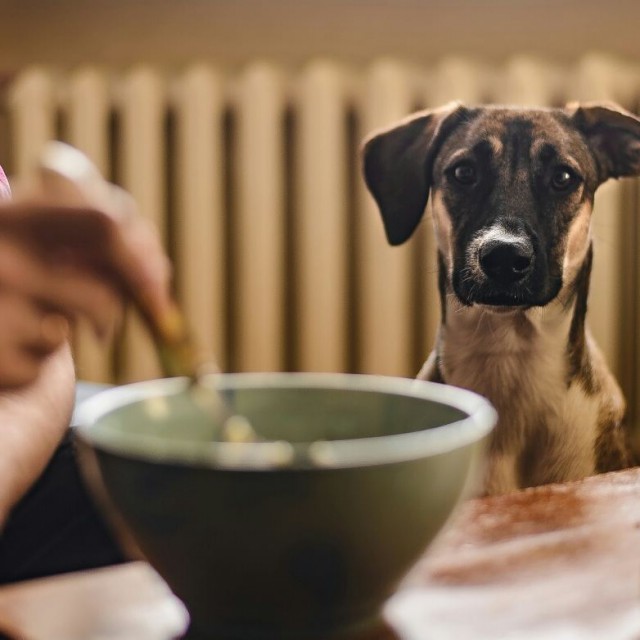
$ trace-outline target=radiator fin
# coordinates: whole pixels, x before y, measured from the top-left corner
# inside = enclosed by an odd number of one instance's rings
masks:
[[[360,370],[388,375],[407,375],[412,363],[411,351],[412,339],[410,320],[412,316],[412,254],[415,250],[415,243],[408,243],[399,247],[389,247],[385,239],[381,220],[374,202],[360,180],[356,246],[357,262],[356,266],[358,299],[357,329],[358,355],[357,365]],[[364,75],[360,106],[360,137],[373,130],[388,125],[412,111],[415,104],[415,97],[406,67],[393,61],[382,61],[373,65]]]
[[[244,71],[238,79],[234,99],[237,116],[237,144],[234,183],[237,206],[232,223],[234,234],[233,248],[235,260],[231,286],[235,305],[233,321],[236,340],[235,366],[242,371],[270,371],[283,369],[285,360],[285,161],[285,109],[284,81],[279,68],[267,63],[257,62]]]
[[[223,76],[211,68],[201,64],[192,66],[175,82],[173,94],[176,112],[176,155],[173,178],[176,182],[175,221],[176,278],[180,301],[186,315],[190,320],[195,337],[202,350],[202,358],[214,358],[221,370],[228,368],[228,353],[226,336],[228,319],[226,312],[228,248],[226,244],[224,133],[225,89]]]
[[[62,110],[67,114],[65,130],[68,141],[81,150],[92,160],[104,175],[110,176],[110,134],[109,125],[111,108],[109,75],[99,68],[84,67],[70,75]],[[81,378],[102,382],[110,382],[112,375],[111,346],[97,339],[89,327],[82,323],[77,328],[74,349],[77,375]]]
[[[308,67],[296,87],[294,111],[298,116],[295,129],[294,202],[292,224],[294,236],[291,280],[294,287],[295,307],[295,365],[302,370],[340,372],[348,368],[347,322],[349,278],[348,274],[347,147],[347,112],[346,77],[338,66],[328,62],[317,62]]]

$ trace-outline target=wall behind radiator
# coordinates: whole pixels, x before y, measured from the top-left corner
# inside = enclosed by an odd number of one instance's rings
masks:
[[[134,62],[181,64],[199,57],[227,64],[237,64],[262,56],[279,62],[298,63],[318,55],[327,55],[351,62],[364,62],[387,54],[422,63],[452,53],[497,60],[520,52],[546,55],[556,60],[569,61],[594,48],[625,57],[639,56],[640,3],[635,0],[604,2],[600,0],[1,0],[0,5],[0,72],[10,72],[32,62],[76,64],[88,61],[127,65]]]

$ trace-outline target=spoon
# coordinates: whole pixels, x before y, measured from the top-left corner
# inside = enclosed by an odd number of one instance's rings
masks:
[[[218,370],[214,363],[202,363],[198,355],[198,350],[187,323],[177,304],[172,300],[161,316],[149,313],[134,295],[134,303],[150,331],[165,375],[172,377],[186,376],[189,381],[188,390],[193,400],[220,429],[220,440],[231,442],[255,442],[258,438],[247,418],[233,413],[224,398],[211,382],[210,375],[205,382],[205,375]],[[67,207],[84,207],[121,212],[128,194],[104,179],[97,168],[85,155],[75,148],[60,142],[50,142],[45,146],[37,167],[37,176],[39,183],[39,196],[46,198],[47,203]]]

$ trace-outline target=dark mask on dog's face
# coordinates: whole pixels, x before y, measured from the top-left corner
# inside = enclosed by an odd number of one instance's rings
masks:
[[[589,221],[597,179],[595,163],[584,139],[563,113],[478,109],[469,112],[468,116],[444,142],[434,162],[432,176],[432,200],[439,234],[446,251],[444,255],[455,294],[463,303],[502,306],[541,306],[553,299],[562,287],[565,266],[572,262],[582,262],[588,249]]]
[[[422,113],[369,139],[364,148],[364,165],[366,181],[380,208],[389,241],[397,245],[409,238],[422,217],[429,192],[441,261],[456,297],[465,305],[478,304],[505,307],[543,306],[555,298],[565,284],[574,280],[589,250],[591,213],[595,188],[610,176],[635,175],[640,171],[640,121],[630,114],[599,105],[549,110],[498,108],[467,108],[452,104],[438,111]]]

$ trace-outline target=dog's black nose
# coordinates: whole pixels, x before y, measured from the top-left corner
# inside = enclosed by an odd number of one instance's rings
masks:
[[[479,256],[480,266],[487,277],[496,283],[505,286],[516,284],[524,279],[529,273],[533,266],[533,250],[529,244],[504,242],[496,240],[487,242],[480,247]]]

